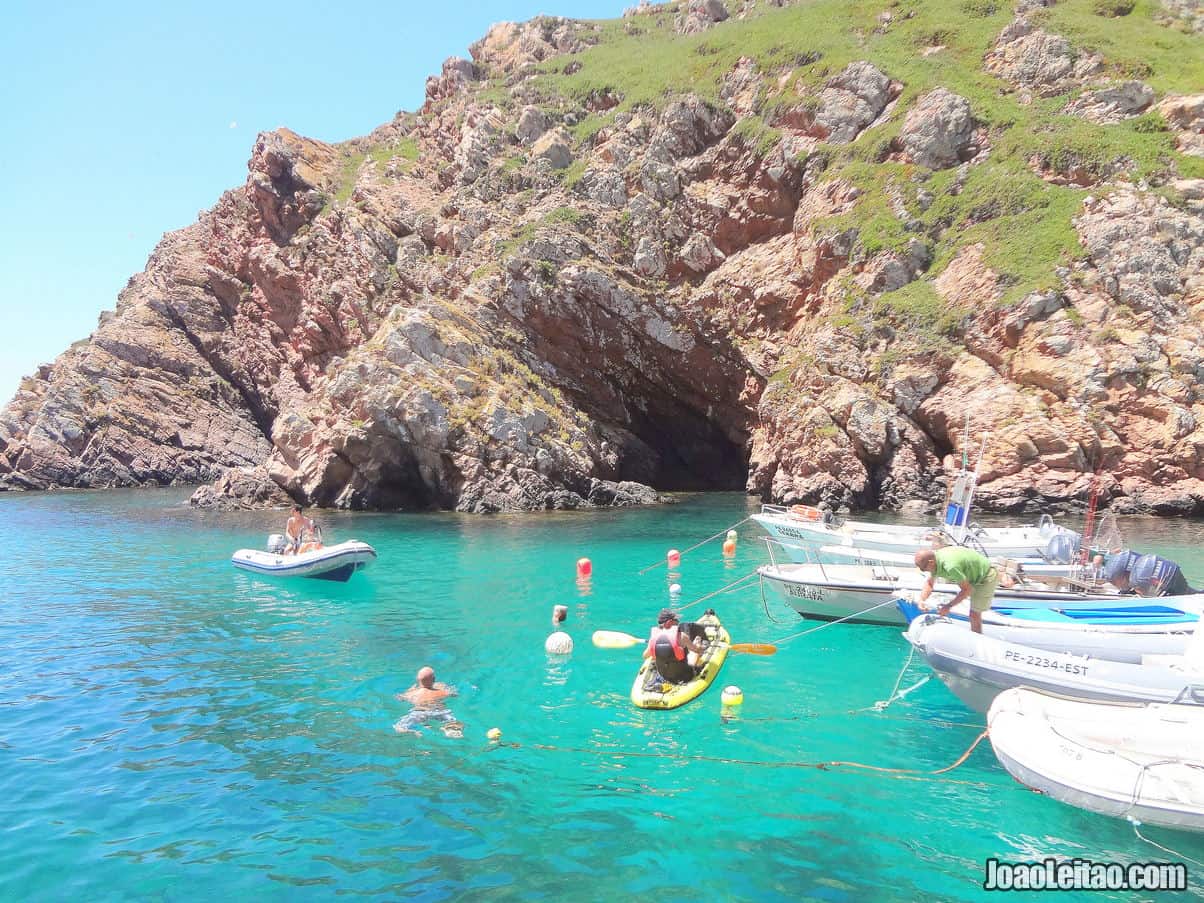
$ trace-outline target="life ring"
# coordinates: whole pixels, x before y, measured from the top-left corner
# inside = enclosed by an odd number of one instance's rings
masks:
[[[812,521],[820,521],[823,517],[823,512],[818,508],[811,506],[799,505],[795,505],[790,508],[790,514],[801,519]]]

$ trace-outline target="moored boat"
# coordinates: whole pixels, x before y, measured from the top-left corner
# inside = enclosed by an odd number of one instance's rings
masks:
[[[291,554],[283,552],[282,543],[274,543],[275,536],[269,538],[269,547],[276,551],[241,549],[232,554],[231,563],[237,568],[260,575],[278,577],[305,577],[345,582],[357,571],[368,567],[377,557],[374,549],[366,543],[354,540]]]
[[[927,577],[912,564],[899,566],[876,564],[832,564],[809,562],[765,565],[757,569],[762,582],[772,596],[787,604],[805,618],[817,620],[848,620],[853,623],[903,625],[908,623],[893,602],[905,592],[920,590]],[[1103,600],[1116,601],[1134,597],[1121,597],[1113,587],[1099,582],[1050,577],[1038,579],[1031,575],[1017,581],[1015,586],[997,588],[996,598],[1009,603],[1039,605],[1065,604],[1073,606],[1080,604],[1099,605]],[[953,584],[937,582],[936,592],[952,596],[958,589]],[[1168,598],[1165,604],[1175,604]]]
[[[994,607],[982,614],[982,629],[986,636],[1027,647],[1106,659],[1110,661],[1141,663],[1146,655],[1183,655],[1192,641],[1199,624],[1199,615],[1137,597],[1127,597],[1107,605],[1096,602],[1081,602],[1074,606],[1055,603],[1028,607],[1025,599],[1013,606]],[[901,598],[896,605],[910,623],[919,619],[940,620],[936,614],[922,610],[918,603]],[[963,602],[946,617],[968,631],[968,603]]]
[[[1170,702],[1186,699],[1204,702],[1204,664],[1190,652],[1182,656],[1156,656],[1156,663],[1137,664],[1033,648],[978,634],[945,619],[923,619],[915,620],[904,634],[915,650],[921,653],[943,683],[970,708],[985,713],[997,694],[1020,685],[1078,698],[1103,701]]]
[[[703,693],[714,681],[727,657],[730,645],[730,636],[713,611],[709,611],[694,623],[703,628],[705,648],[699,660],[698,674],[687,683],[671,683],[663,680],[657,672],[652,658],[644,659],[634,681],[631,692],[631,700],[638,708],[673,709],[685,704]]]
[[[1199,741],[1204,735],[1204,706],[1087,702],[1016,687],[1000,694],[991,705],[988,715],[989,736],[998,760],[1018,782],[1068,804],[1110,816],[1131,818],[1143,823],[1204,832],[1204,760]]]

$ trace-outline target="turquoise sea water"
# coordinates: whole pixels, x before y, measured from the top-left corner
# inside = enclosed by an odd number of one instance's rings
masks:
[[[599,628],[643,635],[668,596],[666,570],[636,571],[747,516],[754,503],[739,494],[683,496],[681,504],[642,510],[512,516],[318,514],[329,540],[363,539],[378,548],[378,565],[342,585],[310,580],[271,582],[233,570],[228,555],[281,528],[280,512],[217,514],[190,511],[181,490],[0,496],[3,667],[0,685],[0,895],[6,900],[302,900],[335,898],[616,900],[625,899],[888,901],[981,899],[985,859],[1084,858],[1127,862],[1176,859],[1139,840],[1126,822],[1084,813],[1030,792],[1010,780],[984,741],[960,768],[942,777],[902,777],[808,767],[832,759],[930,772],[956,761],[984,726],[935,680],[880,713],[866,710],[889,694],[908,652],[896,629],[838,625],[783,644],[775,657],[731,654],[718,683],[742,686],[746,700],[738,719],[721,719],[719,686],[673,713],[637,710],[627,699],[640,651],[594,649],[588,637]],[[409,707],[393,698],[425,663],[461,690],[451,707],[467,727],[464,740],[397,735],[391,726]],[[809,627],[784,607],[764,606],[755,582],[690,609],[716,608],[736,642],[774,642]],[[677,576],[685,603],[750,572],[766,558],[752,523],[742,525],[736,559],[725,561],[716,542],[686,556]],[[1134,547],[1176,556],[1192,579],[1204,580],[1204,525],[1134,518],[1123,525]],[[576,647],[569,659],[551,660],[542,649],[554,603],[568,603]],[[1149,827],[1144,834],[1203,861],[1204,839]],[[589,585],[577,584],[573,563],[585,554],[595,565]],[[1139,899],[1126,893],[1055,894],[1060,899]],[[1195,896],[1204,888],[1204,867],[1189,865]],[[503,731],[501,745],[485,739],[492,726]],[[907,684],[927,673],[914,663]]]

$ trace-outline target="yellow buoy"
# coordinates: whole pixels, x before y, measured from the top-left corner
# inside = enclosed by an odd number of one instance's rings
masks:
[[[734,706],[741,705],[744,700],[742,691],[739,687],[733,686],[729,686],[724,688],[721,695],[721,701],[724,706]]]
[[[487,738],[491,741],[495,741],[499,740],[501,736],[501,732],[499,728],[495,727],[487,730]]]

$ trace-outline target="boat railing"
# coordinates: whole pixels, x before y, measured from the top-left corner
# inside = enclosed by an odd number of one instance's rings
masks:
[[[816,547],[807,543],[787,543],[772,537],[764,537],[771,564],[775,568],[779,567],[774,547],[781,551],[789,550],[787,556],[791,563],[798,563],[795,555],[790,554],[790,552],[802,552],[806,559],[806,563],[818,566],[825,580],[828,578],[821,555]]]

